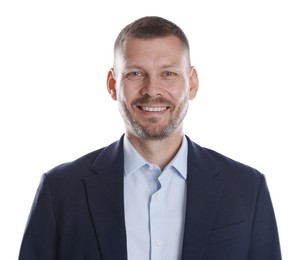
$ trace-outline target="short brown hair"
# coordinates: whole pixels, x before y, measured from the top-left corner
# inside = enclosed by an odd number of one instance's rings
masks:
[[[114,49],[115,51],[122,46],[125,41],[132,38],[145,39],[152,39],[171,35],[175,36],[181,40],[181,41],[189,52],[189,43],[187,38],[185,34],[181,28],[172,22],[163,18],[156,16],[147,16],[136,20],[125,27],[122,30],[119,34],[115,42]]]

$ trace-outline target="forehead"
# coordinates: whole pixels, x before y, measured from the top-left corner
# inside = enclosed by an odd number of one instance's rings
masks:
[[[134,62],[138,63],[158,62],[163,61],[177,63],[182,62],[186,57],[188,53],[187,49],[184,44],[180,39],[175,36],[165,36],[165,37],[149,39],[133,38],[127,40],[123,44],[116,52],[115,56],[117,56],[116,58],[123,60],[123,63]]]

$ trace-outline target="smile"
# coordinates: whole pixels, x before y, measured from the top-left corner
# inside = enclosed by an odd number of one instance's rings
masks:
[[[161,112],[166,110],[168,108],[164,106],[158,107],[153,107],[141,106],[143,107],[139,107],[144,111],[153,112]]]

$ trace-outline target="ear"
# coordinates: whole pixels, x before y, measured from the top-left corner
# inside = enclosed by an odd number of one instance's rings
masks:
[[[117,96],[116,83],[115,74],[113,69],[112,69],[108,72],[107,79],[107,89],[113,100],[117,100]]]
[[[197,72],[195,68],[196,67],[191,67],[189,82],[189,99],[191,100],[195,98],[199,88],[199,81]]]

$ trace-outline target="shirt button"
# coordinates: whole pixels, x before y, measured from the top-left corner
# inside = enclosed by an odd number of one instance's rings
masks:
[[[156,199],[159,200],[160,200],[161,196],[158,192],[156,195]]]
[[[161,246],[162,245],[162,241],[160,240],[156,240],[156,242],[157,246]]]

